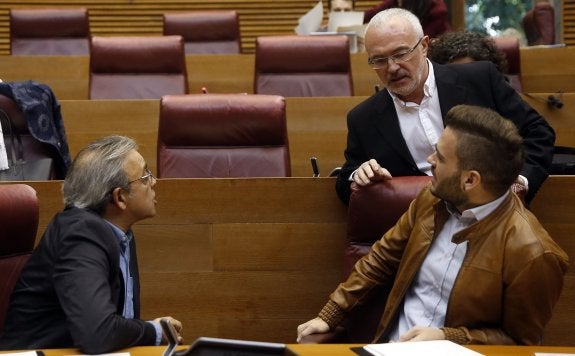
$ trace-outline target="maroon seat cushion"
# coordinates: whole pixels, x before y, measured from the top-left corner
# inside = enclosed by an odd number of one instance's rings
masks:
[[[91,41],[90,54],[90,85],[89,90],[91,99],[158,99],[165,95],[187,93],[187,76],[183,38],[179,36],[129,36],[127,37],[93,37]]]
[[[233,10],[215,10],[211,11],[198,11],[182,13],[166,13],[163,17],[163,31],[164,35],[180,35],[184,38],[185,44],[185,51],[189,54],[229,54],[240,53],[241,43],[239,21],[237,12]]]
[[[269,94],[293,97],[318,96],[353,96],[353,89],[348,41],[347,36],[270,36],[258,37],[256,41],[255,58],[255,73],[254,92],[260,94]]]
[[[88,14],[87,10],[83,8],[77,9],[11,9],[10,14],[11,55],[89,55],[89,42],[90,32]]]
[[[283,177],[291,175],[285,111],[285,99],[279,96],[232,94],[199,94],[182,96],[164,96],[161,101],[158,135],[158,177]]]

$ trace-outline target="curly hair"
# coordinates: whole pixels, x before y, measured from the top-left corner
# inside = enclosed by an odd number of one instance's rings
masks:
[[[431,41],[428,51],[428,58],[433,61],[440,64],[446,64],[465,57],[469,57],[475,61],[479,61],[484,60],[493,62],[501,73],[507,73],[508,65],[505,54],[497,48],[493,39],[488,36],[477,32],[457,31],[455,32],[448,32]]]

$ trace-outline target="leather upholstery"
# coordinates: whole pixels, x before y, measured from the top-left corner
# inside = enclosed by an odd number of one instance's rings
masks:
[[[10,9],[10,21],[11,55],[89,55],[89,42],[90,32],[88,14],[87,10],[83,8],[77,9]]]
[[[494,37],[493,39],[497,48],[503,52],[506,56],[508,67],[507,73],[506,74],[513,88],[518,92],[522,92],[521,76],[520,59],[520,46],[519,39],[516,37],[506,36],[508,37]]]
[[[164,35],[180,35],[184,38],[185,44],[185,52],[189,54],[235,54],[241,52],[241,43],[239,21],[237,12],[233,10],[215,10],[211,11],[198,11],[183,13],[167,13],[163,15],[163,31]]]
[[[20,135],[22,141],[25,160],[33,160],[48,157],[56,159],[58,153],[48,144],[39,141],[31,135],[22,111],[14,100],[4,95],[0,94],[0,116],[4,112],[11,123],[11,128]],[[4,142],[9,155],[11,151],[11,142],[9,132],[5,126],[6,124],[5,119],[3,116],[0,121],[4,138]],[[56,173],[54,170],[52,174],[53,179],[55,179]]]
[[[325,96],[353,96],[353,88],[348,41],[347,37],[343,35],[333,36],[268,36],[256,38],[255,61],[255,72],[254,93],[280,95],[288,97]]]
[[[161,101],[158,135],[158,176],[162,178],[173,177],[193,177],[197,178],[218,177],[285,177],[291,175],[285,106],[285,99],[279,96],[235,94],[197,94],[182,96],[164,96]]]
[[[555,34],[554,11],[553,6],[547,2],[537,2],[533,8],[526,13],[522,20],[522,25],[527,39],[528,45],[548,45],[555,44]]]
[[[91,39],[90,54],[90,99],[158,99],[165,95],[187,93],[187,76],[183,38],[179,36],[148,36],[110,37],[100,37],[96,36]]]
[[[39,207],[36,192],[32,187],[22,184],[1,184],[0,190],[0,243],[0,333],[2,330],[11,293],[19,277],[22,268],[33,251],[39,218]]]
[[[429,176],[400,176],[388,181],[380,181],[360,188],[353,183],[348,209],[347,228],[348,245],[344,257],[344,280],[348,275],[357,261],[368,253],[373,243],[382,237],[389,228],[393,227],[402,214],[407,210],[411,202],[417,195],[433,178]],[[386,285],[379,288],[373,300],[377,302],[356,307],[353,314],[343,327],[338,327],[335,331],[321,335],[311,335],[303,339],[301,343],[368,343],[372,342],[386,302],[388,292],[392,285]]]

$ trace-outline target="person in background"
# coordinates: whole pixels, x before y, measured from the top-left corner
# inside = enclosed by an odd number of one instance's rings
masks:
[[[491,108],[514,123],[522,135],[527,159],[514,187],[517,192],[524,193],[527,205],[545,180],[552,160],[555,133],[543,117],[527,104],[507,82],[492,62],[480,61],[464,64],[439,65],[426,59],[430,38],[424,35],[420,22],[415,15],[405,9],[393,8],[378,13],[368,24],[365,37],[365,45],[368,56],[368,63],[375,71],[385,87],[350,111],[347,120],[348,131],[345,161],[336,179],[336,191],[341,200],[347,204],[351,193],[350,185],[353,181],[361,187],[377,180],[391,179],[396,176],[431,175],[431,164],[425,159],[431,154],[444,127],[443,118],[450,108],[459,104],[477,105]]]
[[[419,19],[423,28],[424,34],[432,38],[438,37],[440,35],[451,30],[447,7],[443,0],[384,0],[379,4],[365,11],[364,16],[364,23],[368,23],[375,15],[383,10],[395,7],[402,8],[408,10],[417,16]]]
[[[131,227],[134,223],[156,215],[155,178],[149,170],[134,141],[124,136],[109,136],[93,142],[78,153],[63,183],[65,210],[57,214],[49,224],[40,242],[24,268],[12,294],[3,332],[0,336],[0,349],[9,350],[77,347],[82,353],[101,354],[128,347],[143,345],[158,345],[165,340],[158,318],[152,321],[140,321],[140,288],[135,240]],[[178,320],[166,317],[175,326],[181,342],[182,326]]]
[[[427,57],[433,62],[441,64],[456,63],[467,63],[475,61],[489,61],[494,63],[499,71],[503,73],[507,73],[507,62],[505,54],[497,48],[494,40],[490,37],[481,33],[465,31],[457,31],[453,32],[448,32],[430,41],[428,53]]]
[[[331,12],[340,12],[353,11],[355,6],[355,0],[328,0],[328,13]]]
[[[521,137],[515,125],[491,109],[468,105],[457,105],[448,112],[445,121],[446,127],[428,159],[434,178],[420,193],[394,227],[372,246],[370,253],[356,263],[347,280],[339,285],[317,317],[297,327],[297,341],[310,334],[325,333],[343,323],[356,307],[367,302],[378,286],[393,284],[387,298],[385,308],[373,342],[403,341],[448,340],[461,344],[528,345],[541,345],[544,328],[551,318],[553,309],[561,293],[564,276],[569,265],[568,256],[553,240],[519,198],[510,188],[523,166],[524,154]]]

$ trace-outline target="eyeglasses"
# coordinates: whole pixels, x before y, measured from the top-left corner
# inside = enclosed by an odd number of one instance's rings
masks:
[[[152,180],[156,180],[156,178],[149,169],[150,168],[145,168],[144,172],[146,173],[142,176],[138,178],[128,182],[128,185],[138,181],[141,181],[146,185],[150,184]]]
[[[374,69],[381,69],[386,67],[391,59],[395,64],[399,63],[404,62],[410,59],[414,51],[417,47],[422,41],[423,37],[421,37],[415,45],[411,49],[398,52],[386,57],[382,57],[368,58],[368,64]]]

